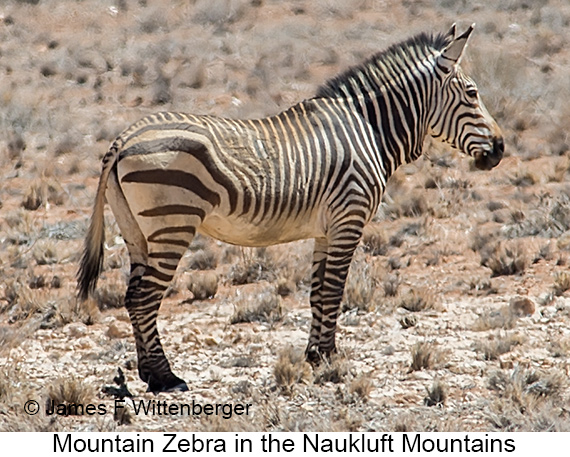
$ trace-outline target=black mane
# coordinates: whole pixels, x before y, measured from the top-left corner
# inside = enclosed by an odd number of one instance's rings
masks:
[[[385,50],[375,54],[362,63],[352,67],[324,83],[317,90],[316,97],[336,97],[344,95],[343,89],[349,82],[357,77],[359,82],[364,80],[372,91],[378,87],[379,83],[388,81],[393,78],[394,71],[402,71],[406,69],[405,62],[415,62],[445,48],[453,38],[446,34],[435,34],[421,33],[406,40],[391,46]]]

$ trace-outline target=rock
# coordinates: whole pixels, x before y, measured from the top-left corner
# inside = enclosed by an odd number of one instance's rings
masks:
[[[78,338],[86,335],[87,331],[87,326],[84,324],[80,322],[74,322],[65,326],[63,332],[68,336],[72,338]]]
[[[527,297],[516,297],[511,300],[509,304],[509,308],[512,314],[519,317],[532,315],[535,311],[535,306],[534,302]]]
[[[132,333],[132,329],[131,325],[125,322],[119,321],[113,321],[109,326],[107,330],[106,335],[110,338],[124,338],[129,337]]]

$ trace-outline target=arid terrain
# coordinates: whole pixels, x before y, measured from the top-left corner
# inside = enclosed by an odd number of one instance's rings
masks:
[[[570,4],[564,0],[431,1],[361,0],[4,0],[0,8],[0,431],[570,431]],[[390,181],[386,195],[357,252],[351,268],[337,338],[339,353],[331,362],[314,369],[302,359],[310,325],[309,293],[312,240],[264,249],[240,248],[198,236],[184,259],[161,310],[159,325],[165,350],[175,372],[189,383],[190,392],[152,395],[138,378],[134,340],[123,300],[129,266],[127,252],[109,207],[106,211],[105,265],[94,299],[80,305],[75,298],[75,277],[104,153],[116,134],[147,113],[169,110],[234,117],[259,117],[276,113],[311,95],[329,78],[373,54],[420,31],[445,32],[456,21],[459,32],[476,22],[462,67],[477,83],[484,102],[503,130],[507,151],[501,164],[489,172],[477,171],[469,158],[428,140],[423,158],[399,169]],[[249,414],[234,417],[138,414],[128,405],[124,414],[113,414],[115,378],[120,367],[135,401],[154,399],[171,403],[251,404]],[[51,403],[105,405],[107,414],[47,415],[45,405]],[[23,408],[29,400],[37,401],[41,411],[30,416]]]

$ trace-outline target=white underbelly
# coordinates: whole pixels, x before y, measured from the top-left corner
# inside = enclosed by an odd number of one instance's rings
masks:
[[[254,247],[259,247],[324,236],[324,225],[321,218],[317,215],[311,217],[301,218],[291,221],[280,221],[269,223],[262,222],[258,224],[254,224],[244,218],[236,217],[228,217],[214,213],[207,216],[197,231],[230,244]]]

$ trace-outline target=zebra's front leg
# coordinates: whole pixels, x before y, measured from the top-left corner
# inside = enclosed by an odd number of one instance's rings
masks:
[[[335,339],[337,320],[344,291],[345,284],[350,264],[355,250],[360,240],[361,234],[354,230],[332,232],[329,242],[323,241],[315,242],[315,248],[311,297],[311,305],[313,316],[311,332],[307,349],[307,360],[313,363],[317,363],[323,358],[327,358],[336,351]]]
[[[187,384],[181,379],[173,374],[161,344],[157,326],[157,319],[159,307],[165,291],[172,278],[173,274],[162,272],[150,266],[138,265],[133,265],[125,302],[132,324],[136,343],[139,377],[147,383],[149,392],[188,391]]]
[[[313,258],[311,286],[310,301],[312,316],[312,321],[308,344],[305,352],[306,360],[312,364],[319,364],[321,357],[319,353],[319,344],[321,331],[322,313],[322,292],[328,247],[328,242],[326,238],[315,238]]]

